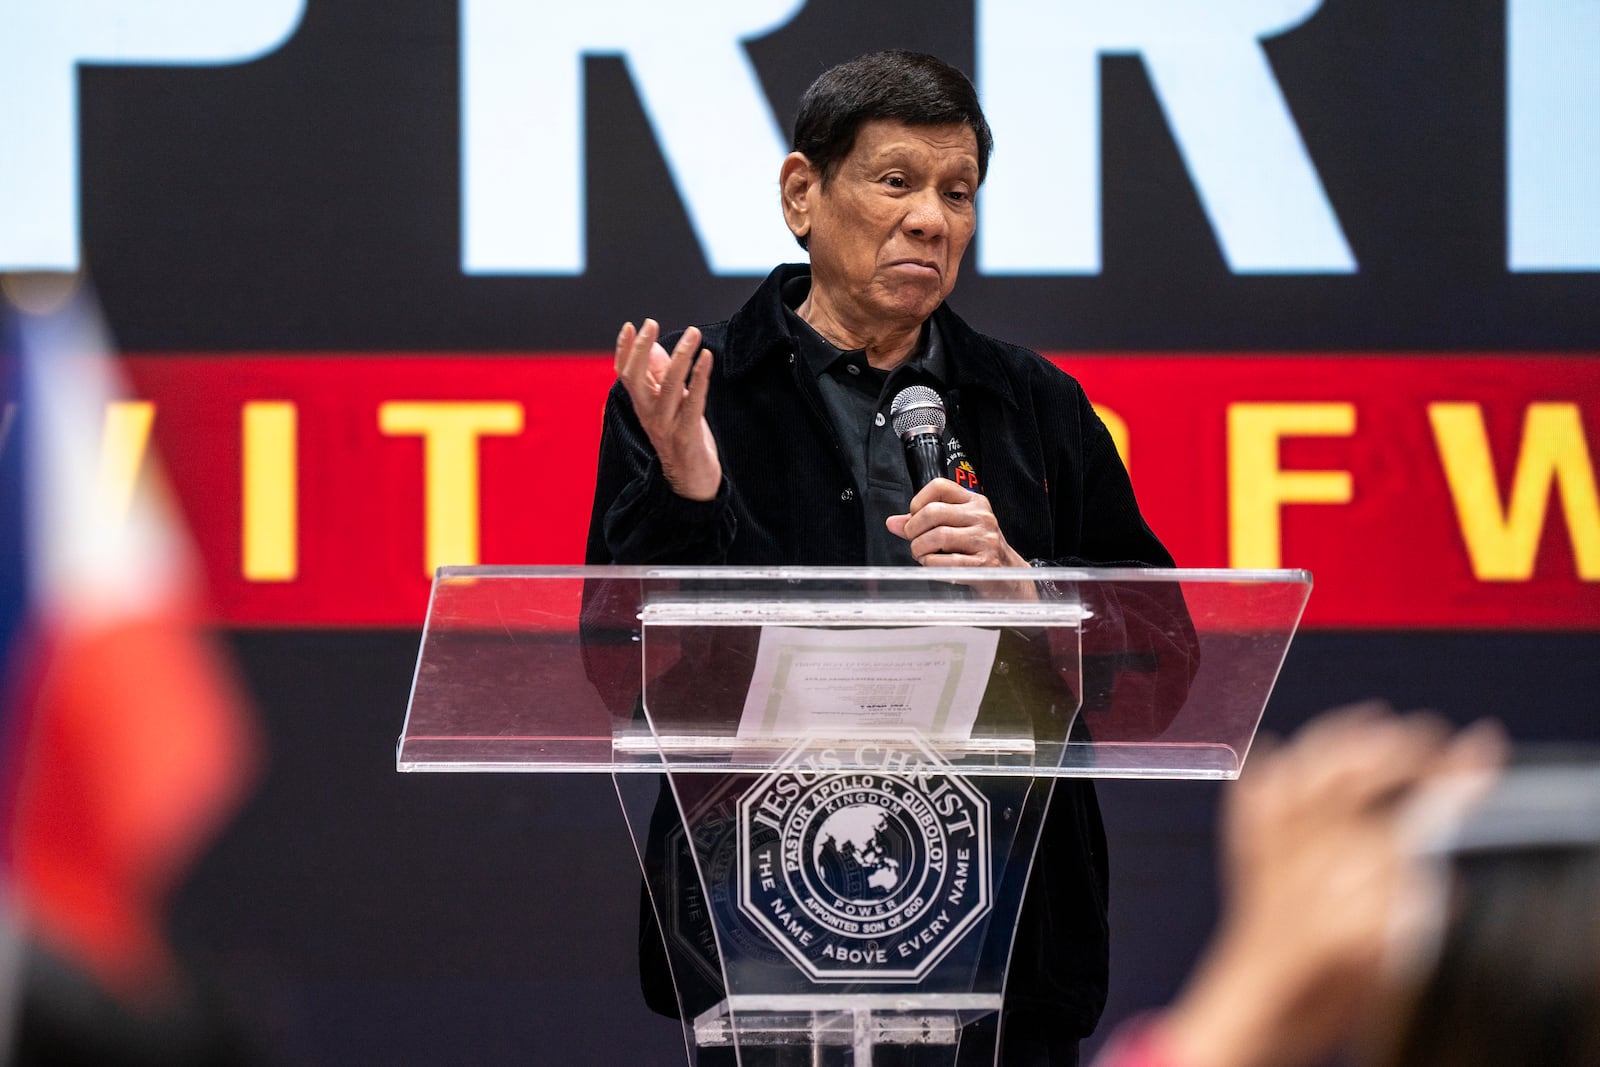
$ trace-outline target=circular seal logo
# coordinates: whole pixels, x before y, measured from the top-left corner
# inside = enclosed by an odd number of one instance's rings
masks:
[[[851,744],[847,751],[837,742],[802,742],[739,801],[739,908],[815,981],[920,981],[990,909],[987,800],[911,736],[891,743],[875,740]]]

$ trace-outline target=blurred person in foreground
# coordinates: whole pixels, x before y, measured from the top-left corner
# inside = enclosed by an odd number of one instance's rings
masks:
[[[1221,928],[1177,1001],[1165,1011],[1125,1027],[1096,1061],[1096,1067],[1289,1067],[1319,1063],[1341,1047],[1371,1067],[1573,1067],[1600,1064],[1600,768],[1520,768],[1501,775],[1505,743],[1497,730],[1481,726],[1453,735],[1432,716],[1393,716],[1382,705],[1366,705],[1321,717],[1280,751],[1258,754],[1229,795],[1223,827],[1226,904]]]
[[[586,560],[590,564],[892,565],[953,568],[1105,564],[1169,567],[1173,560],[1144,521],[1110,435],[1077,382],[1032,351],[981,335],[946,304],[976,225],[975,198],[989,166],[993,136],[967,76],[932,55],[893,51],[868,54],[822,73],[801,100],[791,151],[776,176],[782,216],[810,263],[778,266],[731,319],[666,335],[655,320],[624,324],[615,343],[616,383],[607,404]],[[1092,785],[1075,778],[1055,785],[1023,905],[1006,989],[1000,1062],[1010,1067],[1076,1064],[1078,1039],[1094,1030],[1105,1001],[1108,952],[1106,843]],[[935,391],[944,403],[942,476],[917,486],[892,423],[893,399],[913,384]],[[1181,658],[1183,687],[1192,669],[1185,620],[1161,647]]]

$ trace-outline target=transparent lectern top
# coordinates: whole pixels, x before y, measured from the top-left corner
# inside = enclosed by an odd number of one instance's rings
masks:
[[[915,568],[445,567],[436,574],[398,757],[399,770],[764,772],[802,741],[840,771],[874,762],[874,739],[914,737],[952,773],[1227,779],[1239,772],[1311,588],[1307,571],[1018,568],[950,574]]]

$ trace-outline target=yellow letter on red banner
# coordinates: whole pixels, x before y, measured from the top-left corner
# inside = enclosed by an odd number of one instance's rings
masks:
[[[379,412],[380,429],[388,436],[418,435],[425,439],[425,567],[430,574],[440,565],[473,565],[479,561],[479,437],[488,435],[503,436],[520,434],[523,429],[523,406],[514,402],[383,402]]]
[[[1346,503],[1351,501],[1353,480],[1348,471],[1322,470],[1286,471],[1280,468],[1279,442],[1285,436],[1349,436],[1355,431],[1355,407],[1348,403],[1235,403],[1227,408],[1228,446],[1229,543],[1230,567],[1267,569],[1281,567],[1282,551],[1281,507],[1289,503]]]
[[[1560,488],[1568,532],[1579,577],[1586,581],[1600,580],[1600,508],[1593,465],[1576,403],[1530,403],[1506,505],[1502,505],[1481,406],[1475,403],[1436,403],[1428,405],[1428,414],[1475,576],[1481,581],[1521,581],[1531,578],[1554,486]]]

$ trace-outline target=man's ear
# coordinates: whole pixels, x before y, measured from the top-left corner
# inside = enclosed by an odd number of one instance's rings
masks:
[[[814,169],[806,156],[798,152],[792,152],[784,160],[780,169],[780,192],[784,217],[789,228],[796,237],[805,238],[809,233],[811,226],[810,210],[812,193],[820,178],[820,174]]]

